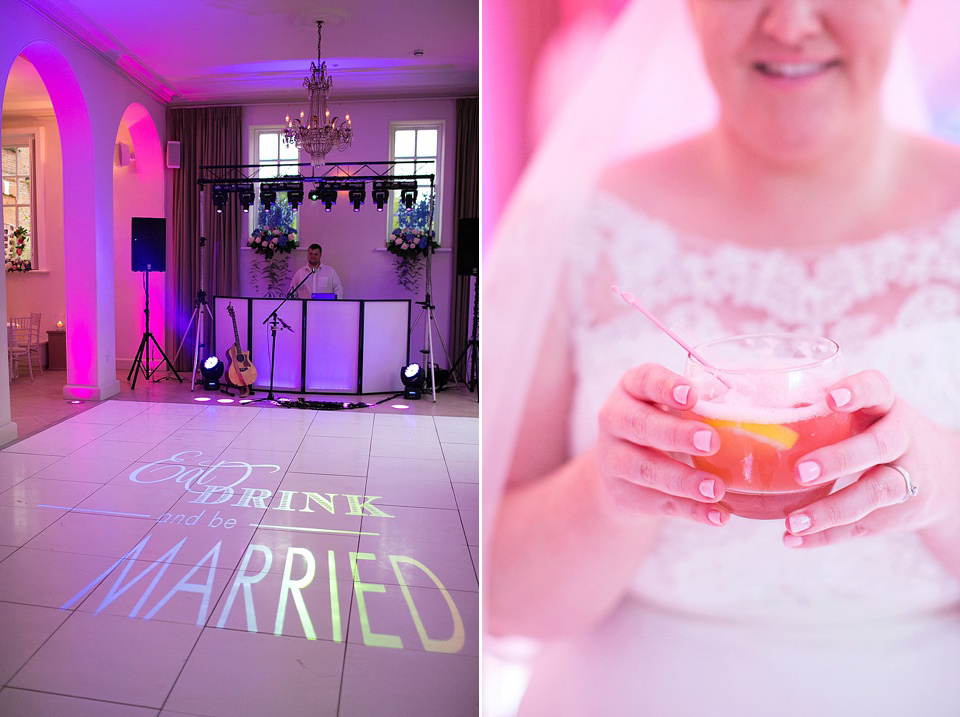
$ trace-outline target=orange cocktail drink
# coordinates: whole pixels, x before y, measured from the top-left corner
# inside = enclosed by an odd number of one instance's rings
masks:
[[[851,415],[833,412],[826,403],[826,389],[845,375],[838,346],[825,338],[766,334],[727,338],[698,347],[698,352],[716,368],[710,369],[691,357],[686,372],[698,388],[698,403],[683,416],[714,426],[720,437],[720,449],[712,456],[693,456],[693,466],[718,476],[727,485],[723,503],[735,514],[750,518],[779,518],[829,493],[833,483],[811,488],[798,484],[793,469],[800,458],[816,449],[843,440],[851,435]]]

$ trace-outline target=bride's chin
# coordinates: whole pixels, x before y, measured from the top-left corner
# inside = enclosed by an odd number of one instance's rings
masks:
[[[849,142],[850,138],[833,128],[796,124],[771,125],[745,129],[735,132],[741,142],[749,147],[753,153],[769,164],[787,167],[794,166],[799,167],[831,160],[837,156]]]

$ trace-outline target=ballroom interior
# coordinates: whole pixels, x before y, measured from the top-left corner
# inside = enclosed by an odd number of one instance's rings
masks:
[[[394,2],[185,2],[116,6],[92,0],[0,0],[5,30],[0,37],[3,157],[4,285],[7,360],[0,374],[0,715],[467,715],[479,713],[479,6],[471,0]]]

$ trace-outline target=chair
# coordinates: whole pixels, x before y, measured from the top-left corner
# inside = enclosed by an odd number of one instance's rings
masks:
[[[39,349],[41,313],[33,313],[29,316],[11,318],[9,324],[9,350],[11,377],[19,377],[19,362],[21,358],[26,358],[31,379],[34,380],[32,361],[35,356],[42,377],[42,362]]]

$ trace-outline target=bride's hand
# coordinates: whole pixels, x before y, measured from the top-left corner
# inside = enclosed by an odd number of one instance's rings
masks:
[[[787,516],[784,543],[791,547],[818,547],[857,537],[899,530],[920,530],[942,520],[960,504],[960,486],[950,478],[960,463],[960,448],[957,435],[934,423],[912,406],[897,398],[885,376],[876,371],[866,371],[846,378],[830,388],[828,406],[834,411],[853,414],[854,436],[805,455],[796,463],[795,476],[801,485],[816,485],[863,472],[856,482]],[[910,494],[911,486],[916,488],[915,495]]]
[[[656,364],[646,364],[627,371],[600,411],[599,418],[600,433],[596,453],[604,507],[614,516],[629,519],[638,515],[675,515],[711,525],[723,525],[729,517],[729,510],[716,504],[724,496],[725,486],[716,476],[695,469],[669,456],[667,452],[697,455],[713,455],[719,447],[719,436],[713,428],[700,422],[683,419],[663,409],[690,410],[697,401],[696,390],[688,380]]]

